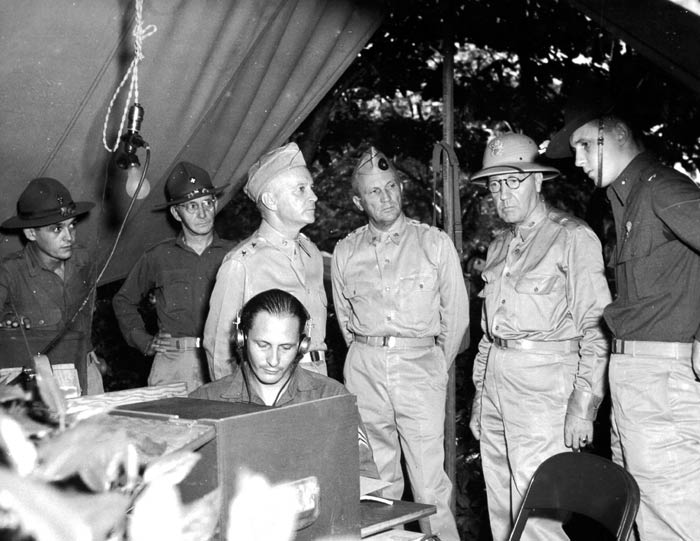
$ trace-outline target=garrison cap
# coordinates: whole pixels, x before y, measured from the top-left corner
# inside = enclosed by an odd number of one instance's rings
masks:
[[[540,151],[534,140],[523,134],[509,132],[497,136],[490,140],[486,146],[483,158],[483,168],[471,176],[471,181],[482,180],[492,176],[513,173],[531,173],[538,172],[543,173],[544,180],[550,180],[558,176],[559,172],[556,168],[536,162]]]
[[[292,142],[277,148],[267,153],[251,166],[248,172],[248,180],[243,190],[251,200],[256,201],[275,178],[290,170],[301,167],[306,168],[306,163],[302,153],[297,144]]]
[[[153,208],[156,210],[163,209],[167,207],[206,196],[216,196],[225,188],[213,186],[209,175],[205,170],[198,166],[188,162],[183,162],[176,164],[170,173],[166,181],[165,188],[165,192],[167,203],[158,205]]]
[[[397,171],[391,161],[380,151],[374,147],[370,147],[359,159],[352,175],[353,182],[364,178],[373,177],[384,177],[388,180],[397,177]]]

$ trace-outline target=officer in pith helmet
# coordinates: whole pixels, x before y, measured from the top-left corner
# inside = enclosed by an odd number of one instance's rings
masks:
[[[492,535],[495,541],[505,541],[534,471],[547,457],[569,450],[579,450],[592,442],[594,421],[605,392],[605,377],[608,360],[608,343],[600,323],[603,309],[610,301],[599,239],[583,221],[549,206],[540,195],[542,183],[558,176],[558,170],[540,162],[536,143],[525,135],[505,132],[487,143],[483,159],[483,168],[472,175],[472,181],[485,184],[494,199],[498,215],[507,225],[490,244],[482,277],[484,281],[482,326],[484,331],[474,363],[473,378],[476,390],[469,427],[480,443]],[[536,518],[528,521],[523,539],[542,540],[569,539],[555,519]]]
[[[323,259],[317,247],[300,229],[314,222],[317,198],[313,189],[313,180],[299,147],[294,143],[288,143],[265,154],[250,167],[244,191],[256,205],[262,218],[259,228],[225,257],[217,277],[204,332],[204,343],[212,379],[218,379],[232,373],[235,352],[231,345],[231,334],[243,306],[252,296],[271,288],[278,288],[291,294],[300,300],[310,315],[305,333],[310,339],[310,348],[298,364],[302,368],[327,375],[325,359],[326,310],[327,302],[323,281]]]
[[[372,147],[359,160],[352,176],[353,203],[367,215],[369,223],[351,233],[337,244],[332,259],[333,298],[338,322],[349,349],[344,368],[345,386],[358,397],[358,407],[366,425],[381,478],[392,484],[384,490],[384,496],[401,499],[404,483],[401,467],[401,454],[403,450],[413,494],[417,502],[436,504],[438,513],[422,521],[423,530],[435,533],[444,541],[457,541],[459,537],[450,507],[452,486],[443,466],[444,421],[448,370],[458,351],[469,322],[468,298],[457,252],[449,237],[438,229],[405,217],[402,208],[402,187],[395,167],[383,153]]]
[[[91,202],[75,202],[67,188],[55,178],[43,177],[31,180],[17,201],[17,214],[1,223],[3,228],[22,231],[27,241],[24,249],[5,258],[0,266],[0,304],[3,316],[0,322],[0,342],[6,361],[10,358],[10,367],[27,365],[27,348],[36,353],[53,343],[52,349],[47,354],[52,364],[71,364],[76,366],[80,386],[83,393],[95,394],[103,391],[102,378],[97,366],[98,362],[92,348],[91,337],[92,314],[88,297],[92,295],[95,276],[94,258],[90,256],[87,249],[76,242],[77,221],[95,205]]]
[[[148,380],[150,386],[184,381],[190,392],[209,380],[202,342],[202,337],[209,299],[216,274],[224,256],[233,246],[232,242],[219,238],[214,229],[214,220],[222,187],[214,187],[209,174],[203,168],[188,162],[180,162],[173,167],[166,181],[165,188],[166,202],[156,206],[154,210],[168,209],[172,218],[179,224],[180,231],[177,237],[167,239],[147,250],[133,268],[119,291],[113,298],[114,311],[126,342],[146,356],[155,355]],[[150,294],[155,301],[158,329],[154,335],[148,332],[139,310],[142,300]]]

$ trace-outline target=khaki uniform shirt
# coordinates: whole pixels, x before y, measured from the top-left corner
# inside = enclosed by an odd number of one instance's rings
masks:
[[[333,297],[339,324],[348,345],[353,339],[353,334],[369,336],[391,336],[416,338],[435,337],[449,365],[457,354],[469,322],[469,301],[459,260],[455,247],[447,235],[438,229],[403,216],[386,233],[377,230],[369,224],[359,228],[338,243],[333,254],[332,267]]]
[[[506,340],[525,339],[535,341],[580,341],[580,362],[567,412],[582,418],[592,420],[604,395],[609,346],[602,325],[603,308],[612,301],[605,277],[600,241],[590,228],[581,220],[540,203],[528,224],[505,230],[494,239],[489,248],[486,265],[482,275],[485,285],[480,295],[484,299],[482,321],[484,333],[474,365],[475,404],[480,398],[488,355],[494,336]]]
[[[311,341],[310,350],[325,351],[326,316],[327,300],[323,283],[323,262],[321,253],[312,241],[301,233],[295,242],[285,238],[263,221],[259,229],[250,237],[226,255],[219,270],[210,300],[210,308],[204,329],[203,344],[206,351],[211,378],[215,380],[231,373],[232,348],[230,343],[232,327],[245,303],[256,294],[269,289],[277,288],[292,294],[305,306],[310,318],[305,332]]]

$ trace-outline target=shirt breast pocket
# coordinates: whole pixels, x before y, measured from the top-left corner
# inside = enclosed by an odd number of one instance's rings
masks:
[[[552,292],[556,290],[560,281],[560,276],[556,275],[528,275],[520,278],[516,283],[515,288],[518,293],[526,295],[535,295],[542,296],[551,294]]]
[[[172,314],[191,310],[190,301],[192,287],[190,281],[191,279],[187,271],[181,270],[167,270],[162,272],[159,282],[157,286],[161,291],[166,311]]]
[[[556,322],[561,320],[566,306],[565,283],[563,276],[554,274],[532,274],[521,277],[515,284],[516,298],[512,300],[515,304],[513,313],[525,315],[519,321],[522,330],[535,332],[551,330],[556,326]]]
[[[654,227],[654,224],[639,224],[625,240],[616,263],[621,266],[629,284],[635,289],[629,292],[631,298],[641,298],[648,295],[654,295],[662,292],[669,285],[662,279],[667,274],[670,261],[675,261],[677,256],[675,250],[678,243],[674,240],[669,241],[661,227]]]
[[[437,313],[439,308],[438,282],[436,273],[430,272],[422,272],[402,277],[399,282],[397,302],[399,306],[399,310],[404,314]]]

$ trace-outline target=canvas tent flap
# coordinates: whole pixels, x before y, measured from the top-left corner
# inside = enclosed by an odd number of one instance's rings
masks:
[[[102,281],[123,277],[146,247],[174,234],[164,212],[154,212],[152,207],[164,201],[163,184],[169,170],[177,161],[188,160],[209,170],[214,186],[227,186],[222,202],[227,202],[244,181],[247,169],[261,154],[288,138],[353,60],[382,20],[375,3],[354,0],[144,0],[143,23],[157,26],[157,31],[143,42],[144,59],[139,65],[139,100],[146,112],[140,133],[152,148],[148,178],[152,187],[149,197],[137,202],[112,263]],[[112,156],[102,145],[103,122],[112,95],[133,57],[134,2],[111,0],[34,0],[30,2],[11,1],[0,4],[0,44],[4,53],[0,65],[0,98],[2,102],[0,145],[2,152],[0,220],[14,215],[16,199],[31,178],[51,175],[66,184],[76,200],[91,200],[98,204],[79,229],[80,242],[94,246],[102,256],[110,246],[129,201],[124,188],[125,176],[110,164]],[[110,145],[117,138],[126,92],[122,93],[113,111],[107,132]],[[0,235],[0,256],[21,248],[20,237],[5,230]]]
[[[579,10],[613,34],[625,41],[661,68],[697,93],[700,93],[700,57],[695,46],[700,28],[700,2],[696,0],[568,0]]]

